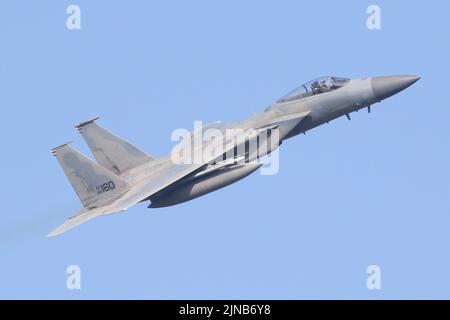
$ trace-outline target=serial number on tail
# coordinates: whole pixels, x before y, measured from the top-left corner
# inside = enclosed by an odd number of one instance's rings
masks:
[[[97,194],[102,194],[102,193],[110,191],[115,189],[115,185],[113,181],[109,181],[97,186],[96,187]]]

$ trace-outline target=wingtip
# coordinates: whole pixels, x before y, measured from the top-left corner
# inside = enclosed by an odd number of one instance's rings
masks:
[[[65,227],[66,223],[64,223],[64,224],[53,230],[46,235],[46,237],[51,238],[49,237],[54,237],[66,231],[67,231]]]
[[[78,214],[67,220],[61,225],[49,233],[46,237],[53,237],[59,235],[72,229],[94,218],[105,214],[106,210],[105,211],[103,206],[99,208],[93,209],[86,211],[83,209],[80,214]]]

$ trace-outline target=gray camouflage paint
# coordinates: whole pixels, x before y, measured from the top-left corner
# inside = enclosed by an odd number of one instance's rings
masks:
[[[239,180],[257,170],[260,165],[253,163],[223,165],[215,158],[206,158],[202,164],[173,164],[170,155],[157,159],[143,152],[95,123],[96,118],[76,125],[99,163],[94,162],[66,144],[52,149],[54,153],[79,197],[85,207],[72,218],[49,234],[53,237],[97,216],[125,210],[138,202],[152,200],[151,207],[169,206],[193,199],[226,186]],[[225,124],[209,125],[223,131],[230,127],[246,130],[251,129],[265,130],[276,126],[280,133],[275,149],[284,140],[305,132],[339,117],[345,115],[350,119],[350,113],[366,107],[370,110],[370,106],[403,90],[419,80],[419,76],[389,76],[349,80],[344,86],[326,92],[284,102],[275,102],[263,112],[254,115],[250,119],[225,126]],[[99,194],[95,189],[113,180],[115,188]],[[270,147],[267,152],[273,151]]]

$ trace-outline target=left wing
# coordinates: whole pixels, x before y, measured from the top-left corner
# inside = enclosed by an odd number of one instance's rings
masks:
[[[48,234],[48,236],[56,236],[94,218],[99,216],[127,210],[130,207],[150,197],[154,194],[213,161],[217,159],[217,155],[206,155],[200,163],[184,164],[175,164],[171,161],[170,156],[162,160],[162,164],[158,171],[141,181],[126,187],[128,190],[113,200],[108,201],[103,204],[99,203],[94,206],[87,206],[59,227]],[[310,112],[304,113],[282,116],[272,121],[269,126],[258,128],[260,130],[266,128],[280,128],[280,141],[304,119]],[[84,168],[93,168],[101,171],[102,181],[109,177],[119,180],[120,178],[109,172],[89,159],[76,152],[77,158],[82,160],[81,167],[85,170],[90,170]],[[226,145],[222,154],[226,154],[236,146],[233,145]],[[80,169],[76,167],[71,169],[73,176],[80,176]],[[200,146],[192,152],[203,152],[205,146]],[[97,182],[95,179],[88,188],[96,186]],[[87,174],[82,174],[81,176],[91,179],[91,175]],[[223,146],[223,141],[212,142]],[[52,149],[58,157],[58,148]],[[59,148],[67,149],[67,144]],[[70,153],[75,151],[71,149],[68,149]],[[67,164],[67,158],[64,158],[65,163]],[[110,191],[98,190],[107,193]],[[68,160],[72,160],[71,156]]]
[[[176,165],[169,163],[167,165],[155,174],[144,181],[131,186],[130,190],[125,193],[120,197],[112,202],[102,206],[88,208],[86,207],[71,218],[62,225],[48,234],[48,236],[55,236],[71,229],[98,216],[109,214],[126,210],[133,205],[143,200],[189,174],[203,166],[205,164],[180,165]]]
[[[154,194],[204,166],[215,158],[211,156],[203,158],[200,163],[184,164],[174,164],[169,156],[164,159],[160,159],[161,165],[156,172],[150,175],[144,179],[131,185],[126,185],[127,191],[104,203],[96,202],[93,205],[87,206],[62,225],[48,234],[48,236],[54,236],[60,234],[94,218],[99,216],[127,210],[130,207],[148,198]],[[103,198],[103,194],[115,193],[116,189],[106,186],[107,191],[101,190],[103,181],[108,183],[111,181],[116,185],[115,181],[122,182],[120,178],[86,157],[77,151],[65,145],[53,149],[53,152],[57,157],[63,167],[69,163],[71,166],[70,176],[83,178],[79,184],[87,190],[96,200],[96,193]],[[195,152],[202,152],[204,146],[201,145],[192,151]],[[93,174],[97,169],[102,173],[97,175]],[[80,160],[75,163],[71,160],[74,158]],[[225,154],[231,147],[223,150]],[[66,152],[71,155],[67,158]]]

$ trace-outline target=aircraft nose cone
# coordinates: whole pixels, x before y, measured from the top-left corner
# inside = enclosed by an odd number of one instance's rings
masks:
[[[396,94],[410,86],[420,79],[420,76],[408,75],[402,76],[389,76],[373,77],[371,80],[371,86],[374,93],[377,98],[381,100]]]

